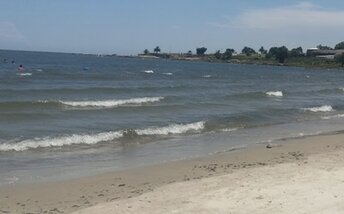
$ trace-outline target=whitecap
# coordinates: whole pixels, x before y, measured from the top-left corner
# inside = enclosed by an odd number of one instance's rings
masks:
[[[120,106],[127,105],[137,105],[151,103],[158,102],[165,98],[163,97],[143,97],[141,98],[132,98],[128,99],[112,100],[108,100],[88,101],[59,101],[61,104],[69,106],[78,107],[103,107],[107,108]]]
[[[321,118],[327,120],[329,119],[333,119],[342,118],[344,117],[344,114],[339,114],[337,115],[325,116]]]
[[[268,96],[283,97],[283,92],[281,91],[269,91],[267,92],[266,93],[267,97]]]
[[[23,151],[31,149],[44,148],[54,147],[58,147],[82,144],[91,145],[97,144],[103,142],[111,142],[117,139],[124,137],[125,130],[118,131],[113,131],[105,132],[94,134],[76,134],[57,137],[49,137],[29,139],[23,140],[18,142],[2,143],[0,145],[0,151]],[[193,123],[185,124],[172,124],[167,126],[161,127],[153,127],[141,129],[137,129],[133,130],[136,134],[141,135],[147,136],[154,135],[160,135],[181,134],[194,131],[192,132],[198,131],[204,129],[205,121],[201,121]]]
[[[328,105],[324,105],[322,106],[316,107],[304,108],[302,109],[306,111],[317,112],[330,112],[335,110],[331,107],[333,106]]]
[[[239,129],[237,128],[223,128],[225,129],[221,129],[220,131],[225,132],[231,132],[236,131]]]
[[[212,76],[210,75],[204,75],[203,78],[210,78]]]
[[[22,76],[31,76],[33,74],[31,73],[17,73],[17,75]]]
[[[165,75],[173,75],[173,73],[162,73]]]
[[[24,140],[16,143],[4,143],[0,144],[0,151],[24,151],[30,149],[42,148],[53,147],[59,147],[67,145],[80,144],[96,144],[100,142],[110,141],[121,137],[124,134],[121,132],[105,132],[101,133],[92,135],[86,134],[74,134],[69,136],[65,136],[52,138],[53,137],[37,138]]]
[[[153,74],[155,72],[152,70],[146,70],[142,72],[149,74]]]
[[[139,135],[160,135],[177,134],[181,134],[186,133],[190,131],[196,131],[204,129],[205,122],[204,121],[200,121],[200,122],[185,124],[172,124],[168,126],[162,127],[153,128],[139,129],[134,131]]]

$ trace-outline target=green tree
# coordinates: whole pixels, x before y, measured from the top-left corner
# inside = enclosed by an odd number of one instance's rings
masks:
[[[331,50],[334,49],[328,46],[324,46],[320,44],[319,46],[318,44],[317,48],[320,50]]]
[[[149,50],[147,49],[146,48],[143,52],[145,55],[149,54]]]
[[[284,63],[288,56],[288,49],[284,46],[280,47],[274,47],[270,48],[269,52],[268,53],[269,57],[273,57],[281,63]]]
[[[295,48],[290,51],[289,55],[292,57],[297,57],[304,56],[304,55],[302,47],[297,47],[299,48]]]
[[[197,48],[196,51],[197,55],[204,55],[207,50],[207,48],[203,47],[199,48]]]
[[[344,51],[343,53],[335,55],[335,60],[339,63],[341,63],[341,67],[344,67]]]
[[[214,57],[217,59],[221,59],[222,55],[220,52],[220,50],[219,50],[215,52]]]
[[[336,44],[335,48],[336,50],[340,49],[344,49],[344,41],[342,42],[341,42],[337,44]]]
[[[248,56],[253,55],[251,54],[256,54],[256,51],[253,49],[249,47],[247,47],[245,46],[242,50],[242,54],[244,54]]]
[[[263,56],[263,54],[267,54],[267,50],[263,48],[265,47],[262,46],[259,50],[259,51]]]
[[[154,50],[155,53],[157,54],[161,52],[161,50],[159,46],[157,46]]]
[[[227,50],[222,54],[222,59],[226,60],[230,59],[235,52],[235,50],[233,49],[227,48],[229,49],[225,49]]]
[[[192,51],[190,49],[187,53],[188,56],[191,56],[192,55]]]

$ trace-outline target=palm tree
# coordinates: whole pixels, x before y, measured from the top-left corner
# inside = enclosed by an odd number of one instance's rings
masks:
[[[157,54],[161,52],[160,48],[159,47],[158,45],[154,50],[155,53]]]

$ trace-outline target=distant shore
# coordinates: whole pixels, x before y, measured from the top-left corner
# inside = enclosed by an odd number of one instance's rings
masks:
[[[121,56],[131,58],[152,59],[164,59],[186,61],[197,61],[215,63],[222,63],[245,64],[265,65],[274,66],[285,66],[302,67],[309,68],[332,69],[342,69],[341,65],[332,59],[329,59],[317,57],[300,57],[292,58],[288,59],[285,63],[280,63],[273,59],[268,59],[261,56],[257,54],[256,55],[248,56],[240,54],[238,55],[234,55],[231,59],[225,60],[216,59],[212,54],[201,56],[194,55],[176,54],[140,54],[135,56],[134,55],[130,56]]]
[[[225,213],[230,210],[236,213],[247,213],[255,209],[255,213],[297,213],[297,208],[306,211],[325,210],[325,214],[344,209],[342,201],[344,196],[344,148],[343,141],[344,133],[335,135],[319,136],[291,140],[280,145],[273,145],[268,148],[263,143],[247,149],[221,153],[201,158],[180,161],[110,173],[66,181],[13,186],[0,188],[0,212],[5,213],[68,213],[72,212],[81,213],[204,213],[210,212]]]

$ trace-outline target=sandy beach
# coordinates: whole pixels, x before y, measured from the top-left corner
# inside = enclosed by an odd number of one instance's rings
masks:
[[[134,169],[65,181],[36,184],[31,184],[2,187],[0,193],[0,213],[167,213],[302,213],[344,213],[343,201],[344,197],[344,134],[318,136],[292,140],[269,148],[262,144],[251,148],[217,154],[202,158],[172,162],[165,164]]]

